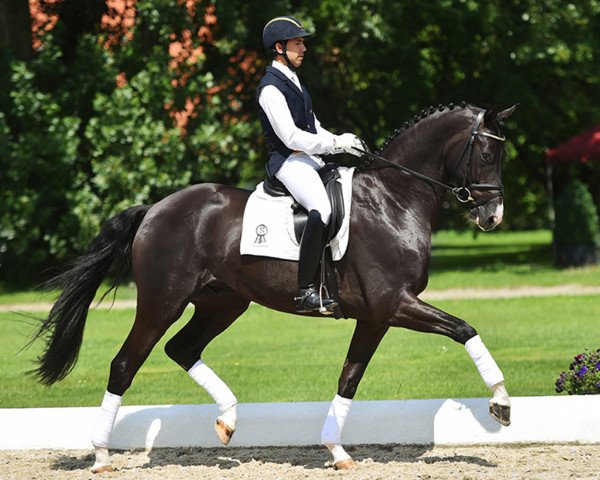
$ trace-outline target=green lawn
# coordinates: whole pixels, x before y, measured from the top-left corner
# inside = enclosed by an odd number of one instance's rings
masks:
[[[206,350],[204,358],[230,385],[241,402],[330,400],[336,391],[338,378],[354,325],[351,320],[306,319],[254,306]],[[511,395],[553,395],[554,382],[561,370],[566,369],[575,353],[600,347],[597,323],[600,310],[600,294],[582,297],[530,298],[514,299],[435,301],[437,306],[467,320],[478,330],[505,373]],[[441,232],[435,235],[429,289],[515,287],[525,285],[600,285],[600,267],[557,269],[552,266],[551,234],[547,231],[530,232],[495,232],[484,234]],[[133,319],[133,310],[91,311],[78,366],[66,380],[50,388],[41,387],[22,372],[32,368],[39,345],[20,351],[32,329],[32,324],[11,313],[0,313],[0,374],[3,381],[0,390],[0,407],[98,405],[106,385],[109,364],[127,335]],[[395,329],[388,333],[368,369],[357,394],[357,399],[443,398],[487,396],[487,391],[463,348],[443,337]],[[185,317],[177,323],[155,350],[138,375],[125,398],[127,404],[205,403],[211,401],[162,351],[164,343],[185,321]],[[0,292],[0,305],[53,299],[53,294],[42,297],[36,292]],[[117,299],[135,299],[135,287],[126,286],[119,289]]]
[[[552,236],[550,231],[506,232],[474,233],[470,231],[461,233],[444,231],[434,235],[431,267],[428,290],[439,290],[451,288],[483,288],[516,287],[526,285],[549,286],[567,284],[590,285],[600,285],[600,266],[581,268],[558,269],[552,266]],[[0,287],[0,305],[7,304],[43,301],[52,301],[56,295],[48,294],[43,296],[34,291],[3,291]],[[117,293],[117,299],[135,299],[135,288],[131,286],[122,286]]]
[[[355,321],[303,318],[271,311],[253,305],[247,313],[206,349],[204,359],[231,387],[241,402],[302,401],[329,401],[336,392],[338,378]],[[600,333],[597,327],[600,295],[574,297],[439,301],[436,305],[469,321],[479,332],[505,374],[510,395],[554,395],[554,382],[561,370],[566,369],[575,353],[600,347]],[[106,386],[109,364],[126,336],[133,319],[132,310],[91,311],[79,361],[73,372],[63,381],[50,388],[40,386],[23,372],[31,367],[38,346],[19,352],[32,326],[8,313],[0,313],[0,369],[2,377],[0,407],[13,407],[98,405]],[[373,359],[358,390],[357,399],[395,399],[480,397],[489,395],[463,347],[444,337],[394,329],[387,335]],[[124,400],[124,404],[210,403],[211,399],[184,374],[162,351],[163,340],[140,371]],[[186,319],[182,319],[173,328],[180,328]]]
[[[557,268],[552,266],[552,235],[550,231],[533,231],[529,232],[503,232],[477,233],[475,238],[472,232],[440,232],[434,236],[428,289],[516,287],[526,285],[551,286],[567,284],[590,285],[600,286],[600,266],[577,268]]]

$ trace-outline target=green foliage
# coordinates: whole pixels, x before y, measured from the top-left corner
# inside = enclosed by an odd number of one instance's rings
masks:
[[[557,393],[565,392],[571,395],[600,394],[600,348],[594,352],[587,351],[576,356],[570,365],[568,371],[563,371],[555,383]]]
[[[69,194],[82,229],[92,232],[98,232],[101,222],[120,211],[132,205],[150,203],[188,185],[192,174],[182,168],[186,147],[181,141],[181,131],[156,120],[152,110],[151,96],[149,92],[153,91],[150,73],[141,70],[126,86],[114,90],[111,95],[97,95],[94,101],[95,117],[91,119],[84,133],[89,145],[89,156],[92,175],[80,171],[76,180],[76,188]]]
[[[153,202],[191,183],[213,181],[251,188],[264,175],[265,152],[255,107],[256,84],[271,56],[262,49],[260,33],[267,19],[286,12],[301,18],[316,35],[308,42],[309,51],[300,74],[310,91],[321,124],[337,133],[352,131],[364,137],[371,146],[381,145],[389,134],[423,107],[465,100],[481,106],[522,104],[507,126],[509,157],[504,168],[506,212],[502,228],[519,229],[547,228],[544,164],[545,149],[600,121],[600,60],[600,2],[589,0],[565,4],[558,0],[523,0],[518,2],[466,0],[362,0],[242,1],[197,1],[193,10],[176,0],[137,0],[134,28],[115,45],[105,47],[109,34],[98,23],[108,8],[104,0],[43,2],[60,16],[55,28],[43,37],[43,46],[28,63],[18,62],[4,47],[0,53],[0,282],[22,280],[38,282],[41,269],[68,259],[81,249],[107,217],[127,205]],[[470,229],[457,206],[449,200],[439,226],[445,228]],[[199,54],[173,65],[169,49],[172,41],[187,41]],[[193,102],[194,112],[183,126],[175,121]],[[218,23],[208,25],[207,9],[213,8]],[[196,35],[207,25],[211,35]],[[116,78],[125,79],[125,85],[117,86]]]
[[[12,69],[11,82],[13,86],[10,97],[12,108],[10,117],[0,113],[0,127],[3,147],[2,164],[2,187],[0,191],[0,258],[3,272],[9,272],[13,278],[18,279],[20,273],[30,273],[30,267],[48,265],[48,258],[64,256],[73,246],[69,243],[69,230],[75,226],[65,194],[71,189],[80,140],[77,134],[81,119],[71,115],[62,115],[60,106],[52,95],[39,89],[35,82],[35,75],[25,63],[15,62]]]
[[[245,121],[244,113],[234,94],[236,86],[225,67],[217,78],[218,69],[206,68],[206,55],[193,62],[181,62],[175,69],[170,63],[169,44],[185,29],[197,30],[203,20],[203,9],[193,16],[180,4],[170,1],[138,1],[134,36],[111,50],[104,46],[105,37],[98,27],[92,28],[93,18],[100,19],[99,1],[86,6],[85,25],[77,26],[73,15],[75,4],[70,0],[58,9],[64,16],[53,31],[45,36],[43,49],[28,63],[15,61],[3,54],[0,61],[7,67],[0,72],[0,85],[7,86],[0,95],[0,202],[0,283],[41,282],[45,268],[64,262],[83,249],[105,220],[122,209],[135,204],[156,202],[173,192],[194,183],[210,181],[251,186],[262,172],[262,159],[256,145],[258,121]],[[184,130],[176,127],[176,118],[190,103],[197,105]],[[226,66],[230,63],[229,52],[219,60]],[[127,81],[118,87],[116,80],[121,74]],[[194,38],[194,48],[202,46],[198,38]]]
[[[560,245],[585,246],[600,246],[600,227],[597,212],[591,194],[583,182],[579,180],[574,180],[567,185],[557,201],[555,207],[555,213],[556,217],[555,222],[554,237],[556,244]]]

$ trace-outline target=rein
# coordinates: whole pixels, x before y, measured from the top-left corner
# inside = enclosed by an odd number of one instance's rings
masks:
[[[486,110],[482,110],[478,115],[475,121],[469,138],[453,171],[453,176],[460,165],[468,149],[469,152],[467,163],[467,171],[462,186],[457,186],[446,184],[399,164],[394,163],[378,155],[362,149],[354,147],[354,149],[371,158],[381,161],[387,165],[400,170],[408,174],[420,179],[439,186],[453,193],[461,203],[474,202],[474,207],[478,207],[493,199],[503,195],[503,185],[470,183],[473,146],[476,135],[485,136],[504,142],[506,137],[495,135],[478,130],[483,120]],[[471,191],[497,191],[497,193],[490,198],[476,202],[471,195]]]

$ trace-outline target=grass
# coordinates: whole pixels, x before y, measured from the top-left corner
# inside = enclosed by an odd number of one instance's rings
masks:
[[[241,402],[304,401],[330,401],[337,388],[337,381],[353,329],[354,321],[344,320],[301,318],[253,306],[237,322],[208,347],[203,358],[230,386]],[[597,313],[600,309],[600,294],[582,297],[530,298],[494,300],[463,300],[435,302],[437,306],[468,320],[479,332],[504,372],[510,394],[519,396],[552,395],[556,378],[568,365],[575,354],[600,347],[600,334],[597,328]],[[133,310],[91,311],[78,364],[72,373],[63,381],[50,388],[43,387],[22,372],[32,367],[39,345],[19,352],[32,326],[8,313],[0,313],[0,358],[3,382],[0,392],[0,407],[97,406],[106,387],[109,363],[120,347],[130,328],[133,317]],[[391,329],[372,360],[358,391],[357,399],[396,399],[486,397],[488,392],[462,346],[444,337],[397,329]],[[212,403],[207,394],[193,383],[182,370],[166,357],[162,350],[164,343],[186,320],[181,319],[155,349],[138,374],[124,400],[125,404],[161,404]]]
[[[580,268],[556,268],[552,266],[552,235],[550,231],[539,231],[478,233],[475,237],[473,231],[461,232],[442,231],[435,234],[433,240],[432,260],[430,270],[429,290],[440,290],[452,288],[484,288],[515,287],[527,285],[550,286],[567,284],[586,285],[600,285],[600,266]],[[34,291],[4,291],[0,290],[0,305],[45,301],[50,303],[57,294],[42,294]],[[132,285],[120,287],[117,293],[117,299],[135,299],[135,289]]]
[[[306,319],[253,306],[237,322],[207,348],[204,358],[232,388],[241,402],[330,400],[336,391],[338,378],[353,330],[354,320]],[[478,330],[504,372],[510,394],[522,396],[554,394],[554,381],[576,353],[600,347],[600,335],[596,326],[600,303],[600,294],[582,297],[571,297],[438,301],[432,303],[468,321]],[[552,267],[551,234],[547,231],[530,232],[495,232],[484,234],[440,232],[435,235],[429,289],[515,287],[525,285],[600,285],[600,267],[557,269]],[[20,351],[33,327],[31,323],[10,313],[0,313],[0,371],[3,381],[0,391],[0,407],[24,407],[82,405],[97,406],[106,386],[110,362],[124,341],[133,320],[133,310],[96,311],[90,313],[79,361],[71,375],[51,388],[42,387],[23,372],[31,368],[41,345]],[[444,337],[392,329],[381,344],[359,388],[356,399],[385,399],[475,397],[486,396],[488,392],[463,348]],[[170,330],[141,369],[124,400],[128,404],[210,403],[208,395],[193,383],[162,351],[164,343],[186,322],[184,317]],[[35,292],[0,292],[0,304],[53,301],[53,294],[42,298]],[[135,287],[120,287],[117,299],[135,299]]]
[[[600,266],[593,266],[578,268],[557,268],[552,265],[552,235],[549,230],[521,232],[500,232],[480,233],[474,238],[472,232],[440,232],[434,235],[429,288],[437,290],[452,288],[484,288],[515,287],[527,285],[550,286],[569,284],[600,286]]]

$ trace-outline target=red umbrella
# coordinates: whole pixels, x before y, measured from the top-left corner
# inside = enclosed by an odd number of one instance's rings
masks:
[[[572,138],[563,144],[551,149],[547,150],[546,155],[548,159],[553,162],[564,161],[577,161],[586,162],[590,160],[600,161],[600,125]]]

